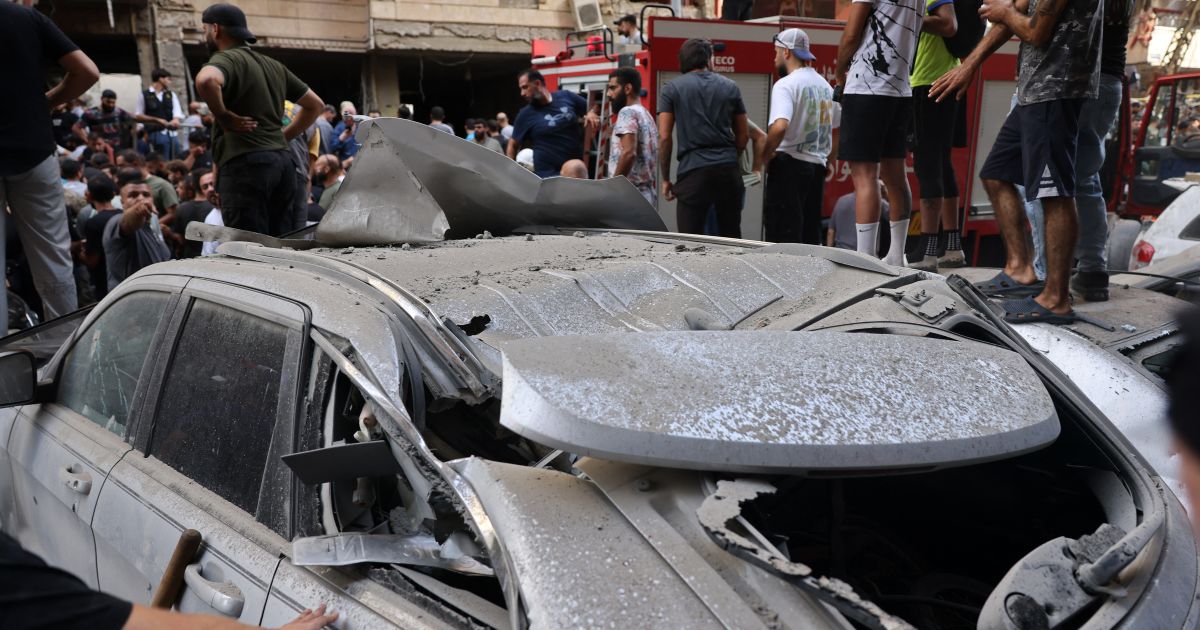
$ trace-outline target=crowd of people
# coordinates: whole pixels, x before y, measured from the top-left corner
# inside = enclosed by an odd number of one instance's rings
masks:
[[[1001,226],[1008,259],[1002,272],[979,287],[989,294],[1015,298],[1005,306],[1013,320],[1070,320],[1069,288],[1092,301],[1107,298],[1105,207],[1098,178],[1104,139],[1116,116],[1130,16],[1129,0],[983,1],[978,16],[957,16],[953,0],[854,0],[848,10],[831,83],[817,69],[807,33],[791,27],[773,38],[778,79],[772,88],[768,119],[750,121],[738,85],[713,69],[713,43],[690,39],[679,48],[680,76],[662,86],[653,112],[644,103],[643,79],[635,68],[617,68],[608,76],[607,97],[613,118],[602,124],[600,107],[573,91],[552,90],[536,68],[519,73],[516,87],[526,102],[510,123],[506,114],[466,119],[456,131],[440,106],[430,108],[428,125],[514,159],[541,177],[626,177],[652,206],[674,200],[679,231],[740,237],[746,186],[763,185],[765,240],[847,247],[903,266],[913,202],[905,165],[910,154],[919,185],[922,240],[914,267],[930,270],[965,265],[959,228],[959,179],[950,160],[952,147],[965,145],[959,99],[985,59],[1014,35],[1022,41],[1017,92],[1010,113],[980,174]],[[51,316],[104,295],[126,276],[158,260],[202,255],[207,248],[184,240],[187,223],[196,221],[277,236],[311,225],[332,205],[360,147],[356,135],[361,118],[354,103],[327,104],[284,65],[257,50],[242,11],[220,3],[205,10],[202,20],[211,57],[195,77],[196,102],[181,100],[168,70],[154,69],[131,114],[117,105],[117,93],[105,89],[94,108],[80,100],[96,67],[60,31],[46,32],[43,46],[68,74],[56,92],[30,96],[48,100],[48,108],[7,138],[2,177],[36,174],[40,190],[21,201],[19,186],[36,186],[31,177],[6,184],[10,213],[10,286]],[[838,200],[823,231],[824,188],[839,160],[846,163],[855,192]],[[631,44],[642,37],[628,16],[615,23]],[[1033,227],[1032,249],[1023,237],[1026,218]],[[412,120],[412,109],[402,105],[394,115]],[[593,145],[601,147],[594,164],[588,162]],[[984,37],[982,21],[994,24]]]

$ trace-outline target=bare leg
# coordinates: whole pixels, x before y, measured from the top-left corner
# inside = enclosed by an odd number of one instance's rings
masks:
[[[880,216],[881,201],[879,185],[879,164],[870,162],[850,162],[851,176],[855,192],[855,209],[856,223],[865,224],[878,223]]]
[[[982,181],[995,212],[1006,252],[1006,262],[1004,271],[1017,282],[1023,284],[1031,284],[1036,281],[1036,275],[1033,269],[1031,256],[1025,236],[1024,224],[1025,218],[1024,205],[1013,184],[997,180],[983,179]]]
[[[882,159],[879,170],[880,176],[887,188],[890,207],[889,217],[890,221],[899,221],[909,219],[911,215],[912,205],[912,197],[907,177],[904,159]]]
[[[1069,279],[1078,232],[1078,223],[1074,198],[1066,197],[1042,198],[1042,203],[1045,216],[1045,237],[1047,270],[1045,290],[1034,299],[1045,308],[1059,314],[1065,314],[1071,311],[1069,292]]]
[[[959,219],[958,215],[960,199],[957,196],[952,198],[945,198],[941,199],[941,206],[940,210],[942,227],[947,230],[955,230],[959,229]],[[936,226],[934,230],[936,233]]]

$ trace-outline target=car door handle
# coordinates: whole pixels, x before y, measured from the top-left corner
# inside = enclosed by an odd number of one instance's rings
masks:
[[[215,582],[205,579],[201,574],[201,564],[188,565],[184,574],[184,580],[187,587],[200,599],[222,615],[234,618],[240,617],[246,600],[238,587],[230,582]]]
[[[75,492],[82,495],[88,495],[92,486],[92,479],[90,474],[83,470],[82,466],[77,463],[60,470],[60,478],[66,487]]]

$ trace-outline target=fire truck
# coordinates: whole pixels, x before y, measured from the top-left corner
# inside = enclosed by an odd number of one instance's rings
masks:
[[[646,92],[644,103],[651,112],[656,111],[657,94],[664,84],[679,75],[679,47],[689,38],[702,37],[714,42],[714,69],[738,84],[750,119],[766,130],[771,88],[775,77],[773,36],[786,28],[801,27],[810,35],[815,68],[832,82],[837,49],[844,24],[840,21],[808,18],[776,17],[740,22],[679,18],[672,15],[646,15],[649,10],[670,10],[660,5],[647,5],[642,12],[642,32],[646,40],[645,45],[628,47],[614,44],[608,29],[570,34],[565,40],[539,40],[534,42],[532,65],[544,75],[549,89],[579,92],[604,111],[606,106],[604,90],[609,72],[622,65],[639,69]],[[954,149],[952,157],[959,182],[963,212],[963,233],[972,262],[995,261],[1001,250],[994,215],[977,174],[1008,112],[1015,88],[1018,42],[1014,38],[984,62],[965,99],[968,148]],[[763,186],[748,187],[742,218],[742,236],[751,239],[762,239]],[[853,191],[847,163],[839,161],[825,185],[823,216],[828,217],[838,197]],[[669,228],[676,229],[675,204],[660,197],[658,210]],[[909,178],[914,197],[914,209],[918,209],[919,189],[909,162]],[[913,221],[913,232],[919,231],[919,221]]]

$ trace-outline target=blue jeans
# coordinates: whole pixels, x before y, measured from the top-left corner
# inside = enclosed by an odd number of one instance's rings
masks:
[[[1077,266],[1080,271],[1104,271],[1107,267],[1106,253],[1107,225],[1106,208],[1099,173],[1105,159],[1105,138],[1113,126],[1122,98],[1122,82],[1120,77],[1100,72],[1098,98],[1085,101],[1080,114],[1076,161],[1076,200],[1079,231],[1075,255],[1078,260]],[[1026,203],[1025,209],[1031,225],[1034,254],[1034,270],[1039,280],[1045,280],[1046,274],[1043,209],[1040,200]]]
[[[147,134],[150,147],[162,155],[166,162],[177,158],[180,154],[176,137],[171,135],[170,130],[163,130]]]

